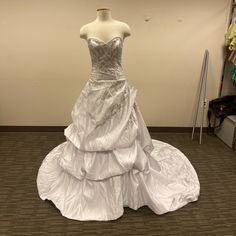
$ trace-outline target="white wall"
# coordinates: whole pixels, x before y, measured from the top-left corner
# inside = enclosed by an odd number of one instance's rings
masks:
[[[207,93],[208,99],[215,98],[218,94],[223,58],[224,33],[227,29],[227,19],[229,12],[229,0],[202,0],[198,1],[188,0],[171,1],[157,0],[122,0],[118,1],[92,0],[88,1],[82,0],[36,0],[32,1],[22,0],[0,0],[0,125],[68,125],[71,121],[71,109],[89,77],[91,65],[87,43],[79,37],[79,29],[83,25],[96,19],[96,8],[105,6],[111,8],[113,18],[128,23],[133,34],[125,40],[123,51],[123,66],[128,82],[138,89],[137,100],[147,126],[176,126],[187,127],[192,125],[196,95],[204,51],[207,47],[210,53]],[[143,19],[149,15],[151,19],[148,23]]]

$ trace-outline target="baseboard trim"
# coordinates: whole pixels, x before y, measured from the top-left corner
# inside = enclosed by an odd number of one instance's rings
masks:
[[[64,130],[67,126],[0,126],[0,132],[63,132]],[[192,131],[192,127],[163,127],[151,126],[147,126],[149,132],[154,132],[152,133],[159,132],[164,132],[183,133],[191,133]],[[207,127],[203,127],[202,132],[207,132]],[[201,128],[197,127],[195,129],[196,132],[199,132]]]
[[[191,133],[193,128],[194,127],[161,127],[153,126],[149,126],[147,127],[149,131],[154,133],[157,132],[164,132],[181,133]],[[202,130],[202,132],[206,132],[208,131],[208,127],[203,127]],[[200,127],[196,127],[195,130],[195,132],[200,132]]]

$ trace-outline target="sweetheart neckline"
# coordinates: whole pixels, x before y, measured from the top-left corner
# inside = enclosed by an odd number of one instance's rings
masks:
[[[97,38],[93,37],[91,37],[87,38],[87,41],[91,40],[92,39],[93,39],[100,42],[101,43],[105,45],[109,44],[111,42],[115,39],[117,38],[121,39],[122,43],[123,41],[123,40],[120,36],[116,36],[114,37],[110,40],[107,42],[105,42]]]

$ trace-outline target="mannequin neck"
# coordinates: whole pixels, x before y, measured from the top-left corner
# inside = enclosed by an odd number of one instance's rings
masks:
[[[113,19],[111,15],[111,11],[108,9],[104,9],[102,10],[98,10],[97,12],[97,16],[96,21],[113,21]]]

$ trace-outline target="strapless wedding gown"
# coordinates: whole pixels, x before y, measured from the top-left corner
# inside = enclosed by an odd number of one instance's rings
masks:
[[[71,113],[73,122],[64,130],[66,141],[57,146],[49,152],[42,162],[37,174],[37,184],[39,196],[43,200],[47,199],[52,201],[64,217],[81,221],[90,220],[105,221],[117,219],[122,216],[125,207],[129,207],[135,210],[145,205],[158,215],[179,209],[188,203],[197,200],[200,192],[200,184],[196,171],[188,159],[180,150],[169,144],[151,138],[141,114],[137,102],[135,101],[137,90],[127,82],[122,70],[121,59],[122,55],[123,39],[118,36],[106,43],[96,38],[91,38],[87,40],[92,63],[91,75],[76,101]]]

